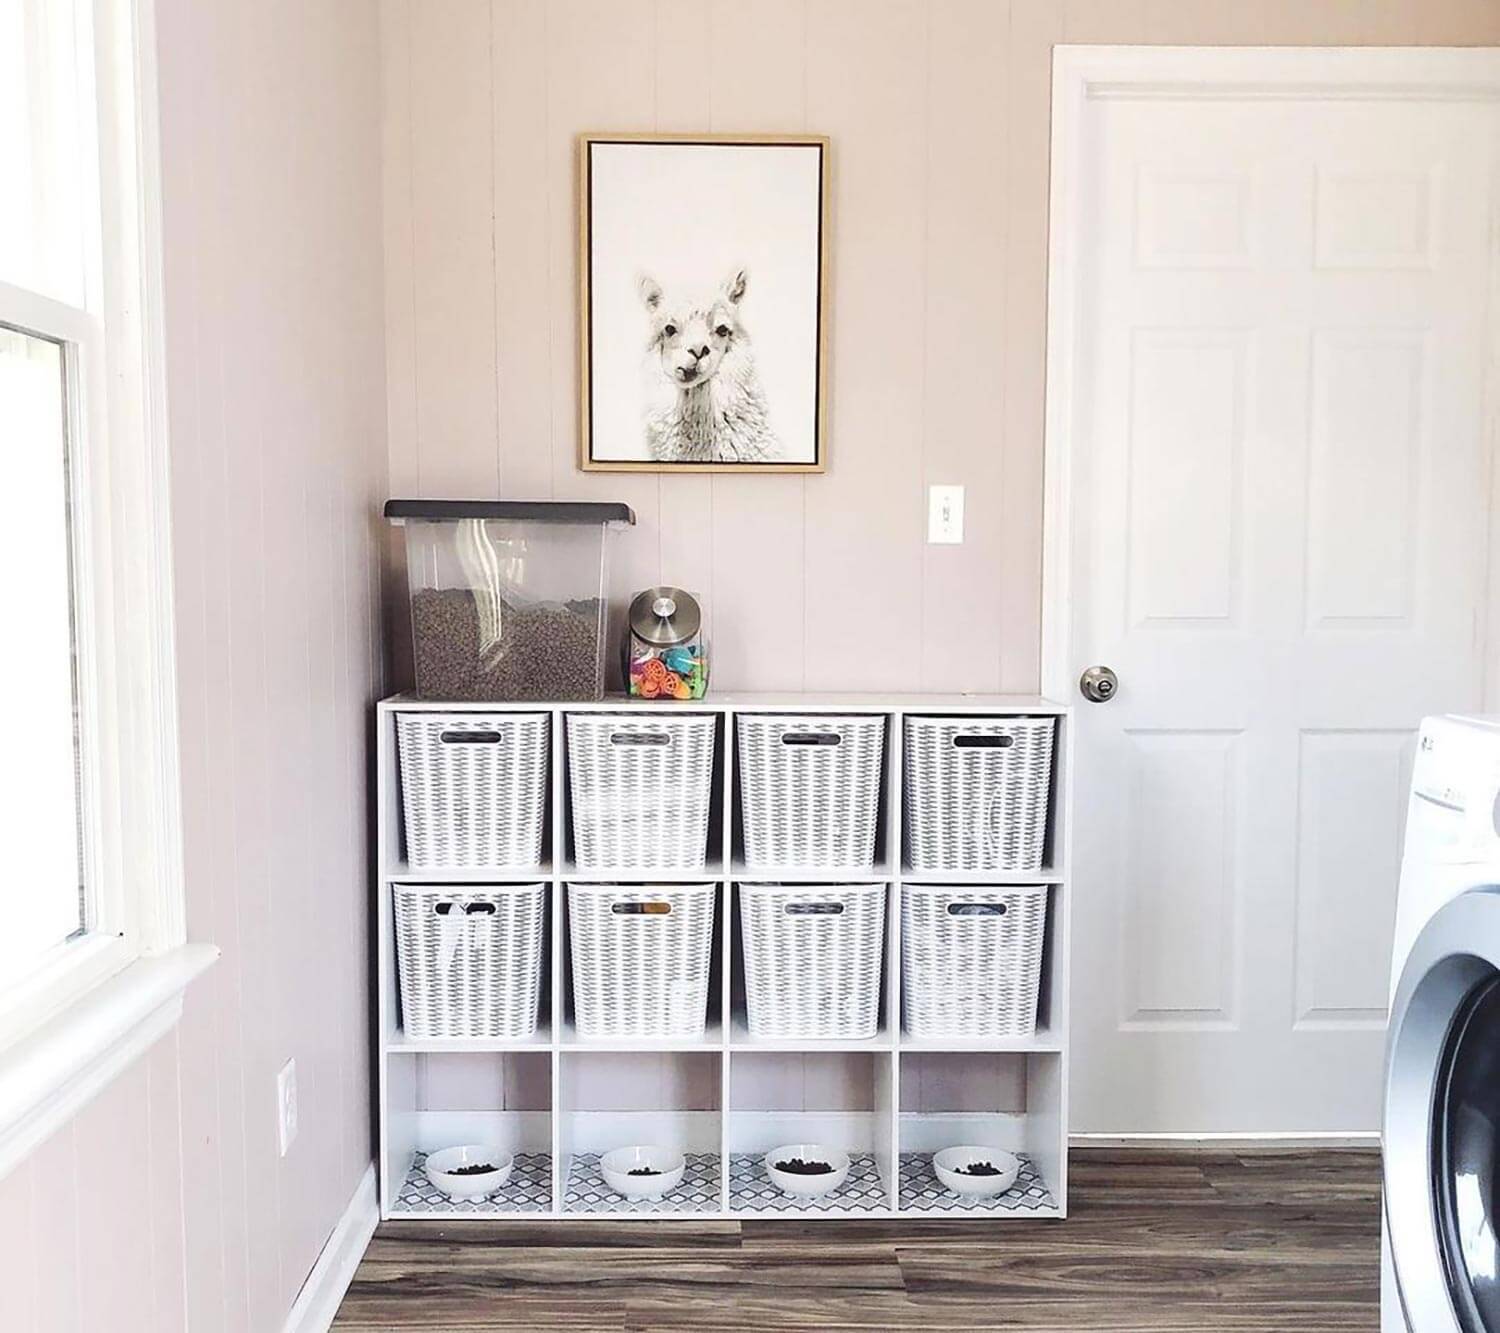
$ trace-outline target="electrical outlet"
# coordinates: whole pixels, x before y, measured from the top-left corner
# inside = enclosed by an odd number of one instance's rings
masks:
[[[279,1071],[277,1077],[278,1135],[280,1156],[285,1157],[297,1134],[298,1128],[298,1103],[295,1059],[289,1059]]]
[[[964,487],[960,485],[934,485],[929,488],[929,511],[928,544],[961,544],[963,540]]]

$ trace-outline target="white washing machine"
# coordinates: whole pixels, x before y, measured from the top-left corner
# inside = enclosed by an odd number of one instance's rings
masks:
[[[1424,722],[1415,759],[1396,920],[1385,1088],[1382,1333],[1500,1333],[1500,1023],[1500,718],[1440,717]]]

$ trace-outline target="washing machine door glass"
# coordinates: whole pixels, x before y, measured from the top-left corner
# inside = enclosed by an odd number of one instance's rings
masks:
[[[1438,1069],[1432,1137],[1434,1209],[1453,1308],[1465,1333],[1500,1333],[1500,1244],[1496,1241],[1500,1219],[1500,1184],[1497,1180],[1500,1146],[1500,975],[1493,975],[1471,990],[1455,1017]]]

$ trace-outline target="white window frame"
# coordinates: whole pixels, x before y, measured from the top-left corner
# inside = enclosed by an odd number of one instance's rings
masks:
[[[0,991],[0,1175],[175,1022],[187,983],[218,956],[210,945],[188,945],[183,871],[163,313],[162,251],[154,16],[151,0],[76,0],[81,42],[93,46],[95,115],[82,117],[97,136],[99,241],[87,276],[88,308],[76,307],[0,282],[0,322],[63,344],[68,397],[81,750],[84,871],[94,918],[86,935],[58,946],[23,981]]]

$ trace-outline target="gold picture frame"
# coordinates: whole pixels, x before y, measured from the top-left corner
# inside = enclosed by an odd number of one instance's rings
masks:
[[[827,407],[829,298],[829,138],[818,135],[643,134],[590,132],[577,135],[579,335],[579,468],[588,472],[821,473],[827,470],[828,432]],[[605,318],[595,316],[597,242],[595,214],[595,167],[601,148],[662,147],[806,149],[816,153],[815,167],[799,155],[779,154],[776,159],[742,159],[759,171],[793,163],[805,190],[815,169],[815,237],[797,236],[795,270],[801,280],[787,280],[799,297],[789,318],[795,335],[778,343],[813,348],[810,394],[803,357],[782,357],[796,373],[795,400],[802,408],[791,416],[800,442],[811,425],[811,455],[788,457],[774,424],[777,410],[764,396],[753,360],[745,373],[738,358],[759,356],[760,346],[745,332],[741,344],[737,319],[713,326],[714,313],[729,308],[736,316],[747,286],[755,290],[756,274],[733,268],[707,301],[689,302],[694,330],[710,329],[701,351],[676,348],[692,330],[680,330],[668,320],[669,300],[655,280],[643,274],[636,279],[643,305],[630,332],[630,356],[644,356],[642,378],[650,383],[659,369],[664,380],[653,389],[667,405],[655,411],[643,403],[637,423],[623,425],[622,392],[596,391],[596,374],[608,365],[613,385],[621,383],[626,330],[617,327],[609,358],[596,353],[595,335]],[[683,405],[690,395],[702,397],[718,367],[737,367],[719,385],[738,385],[747,373],[757,398],[746,418],[761,423],[759,435],[714,438],[710,427],[685,429],[681,423],[704,421],[704,414]],[[790,229],[757,225],[753,218],[745,225],[762,255],[772,232],[779,237]],[[602,443],[594,414],[610,410],[612,444]],[[805,224],[809,201],[788,191],[785,202]],[[619,442],[632,434],[643,457],[619,456]],[[699,159],[722,172],[731,165],[723,153]],[[777,191],[749,192],[750,207],[763,198],[783,199]],[[616,190],[638,209],[647,195]],[[764,450],[769,456],[748,462],[743,455]],[[611,154],[615,168],[630,155]],[[700,377],[700,354],[711,366]],[[810,283],[805,270],[811,262],[817,266]],[[765,306],[756,308],[756,319],[766,320]],[[610,291],[618,307],[619,280]],[[810,301],[813,330],[806,329]],[[616,280],[623,265],[611,264]]]

